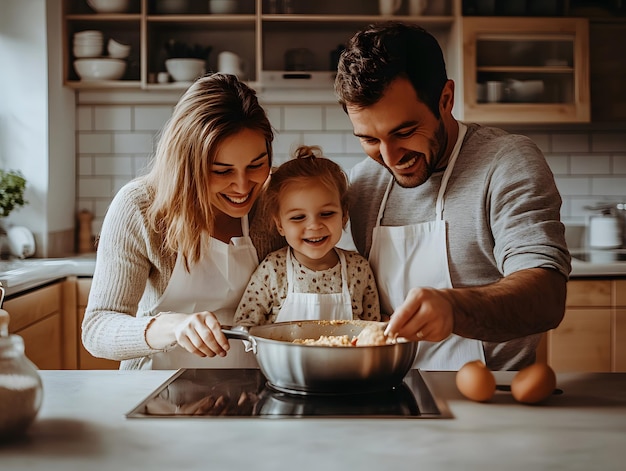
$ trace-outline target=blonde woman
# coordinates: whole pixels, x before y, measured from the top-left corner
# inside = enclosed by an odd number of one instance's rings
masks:
[[[87,350],[95,356],[121,361],[121,369],[173,369],[183,367],[256,367],[254,355],[244,353],[241,342],[229,343],[220,330],[222,324],[232,324],[233,315],[251,274],[266,254],[280,246],[280,238],[274,240],[267,234],[256,204],[270,173],[273,132],[265,112],[258,102],[254,91],[231,75],[215,74],[198,79],[181,97],[162,133],[151,171],[124,186],[113,200],[105,218],[99,240],[95,273],[82,329],[82,339]]]

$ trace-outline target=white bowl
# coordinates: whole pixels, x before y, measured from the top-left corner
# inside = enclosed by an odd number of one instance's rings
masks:
[[[126,12],[129,8],[130,4],[130,0],[86,0],[88,5],[95,11],[98,13],[119,13]]]
[[[75,44],[73,47],[73,53],[76,58],[87,58],[98,57],[102,55],[103,48],[103,44],[95,44],[91,45],[91,44],[86,45],[80,44]]]
[[[541,102],[544,92],[544,82],[541,80],[507,80],[505,87],[507,91],[509,101],[526,103]]]
[[[86,81],[93,80],[118,80],[123,76],[126,69],[126,62],[120,59],[106,58],[95,58],[91,59],[78,59],[74,61],[74,67],[78,75],[81,79]]]
[[[165,65],[168,72],[174,81],[185,82],[193,81],[203,75],[206,69],[206,63],[203,59],[185,58],[172,58],[165,61]]]
[[[209,12],[213,14],[231,14],[237,12],[237,0],[209,0]]]
[[[107,49],[109,56],[113,58],[124,59],[130,55],[131,47],[130,45],[124,44],[118,42],[112,38],[110,38],[107,45]]]

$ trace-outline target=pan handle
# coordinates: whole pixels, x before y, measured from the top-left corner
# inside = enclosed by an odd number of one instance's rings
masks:
[[[246,352],[251,351],[256,355],[257,351],[257,343],[254,337],[250,335],[246,327],[241,326],[237,326],[233,327],[224,326],[221,330],[222,332],[227,338],[240,340],[244,342],[245,350]]]

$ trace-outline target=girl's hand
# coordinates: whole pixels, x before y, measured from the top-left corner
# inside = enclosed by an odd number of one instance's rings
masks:
[[[230,347],[228,340],[221,331],[221,326],[214,314],[208,311],[201,312],[188,315],[175,326],[174,332],[177,343],[183,348],[189,352],[197,355],[203,357],[225,356]]]

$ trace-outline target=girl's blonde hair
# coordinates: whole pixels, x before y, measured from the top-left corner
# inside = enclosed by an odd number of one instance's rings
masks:
[[[281,196],[284,190],[292,185],[305,187],[313,180],[317,180],[330,191],[337,191],[340,200],[345,224],[349,210],[348,181],[347,175],[337,163],[323,156],[320,146],[299,146],[294,154],[294,158],[283,163],[272,173],[265,197],[271,215],[275,218],[279,215]]]
[[[180,252],[187,268],[200,259],[202,246],[207,243],[214,230],[214,212],[210,203],[212,190],[209,185],[212,167],[221,144],[225,139],[246,129],[258,131],[264,135],[271,167],[273,131],[264,109],[259,105],[255,92],[232,75],[214,74],[198,79],[181,97],[163,130],[157,145],[152,168],[145,178],[153,195],[153,199],[147,211],[150,229],[163,235],[163,250],[173,255]]]

